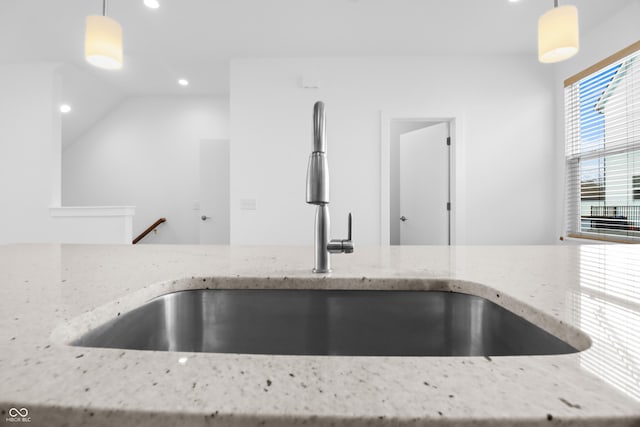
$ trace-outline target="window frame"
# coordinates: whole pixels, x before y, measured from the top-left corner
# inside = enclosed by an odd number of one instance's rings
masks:
[[[576,154],[575,141],[575,127],[582,129],[582,113],[580,109],[580,102],[574,102],[581,97],[579,83],[606,71],[608,67],[640,51],[640,40],[631,45],[598,62],[564,81],[565,111],[564,110],[565,126],[564,157],[566,188],[566,199],[564,211],[566,236],[573,238],[604,241],[616,243],[633,243],[640,244],[640,235],[621,235],[583,231],[584,214],[581,211],[581,201],[601,201],[605,198],[601,191],[606,188],[605,183],[597,180],[583,181],[580,175],[580,162],[588,161],[589,157],[588,151],[583,151],[582,144],[590,141],[578,138],[580,146]],[[632,182],[628,197],[632,200],[637,200],[635,179],[638,175],[633,172],[631,178]],[[583,191],[586,187],[595,189],[595,193],[585,199]],[[635,148],[628,148],[621,152],[630,153],[634,152]],[[624,118],[635,117],[632,113],[626,112]],[[606,159],[607,153],[593,159]],[[608,232],[616,229],[612,227],[604,227]],[[601,166],[603,172],[606,176],[606,166]],[[634,234],[634,228],[627,229]]]

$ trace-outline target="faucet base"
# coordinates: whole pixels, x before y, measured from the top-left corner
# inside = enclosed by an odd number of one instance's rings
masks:
[[[314,245],[314,257],[315,259],[313,273],[329,273],[331,270],[330,254],[327,248],[329,241],[330,218],[328,204],[317,205],[315,222]]]

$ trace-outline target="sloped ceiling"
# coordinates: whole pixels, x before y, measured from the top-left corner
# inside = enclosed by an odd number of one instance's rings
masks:
[[[125,96],[123,92],[96,76],[71,64],[67,63],[57,69],[61,79],[61,86],[62,102],[71,105],[73,110],[68,114],[62,116],[62,142],[63,148],[74,142],[89,129],[118,105]]]

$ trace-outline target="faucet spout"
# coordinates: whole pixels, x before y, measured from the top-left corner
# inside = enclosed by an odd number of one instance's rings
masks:
[[[324,103],[321,101],[319,101],[314,104],[313,122],[313,152],[326,152],[326,126],[324,108]]]

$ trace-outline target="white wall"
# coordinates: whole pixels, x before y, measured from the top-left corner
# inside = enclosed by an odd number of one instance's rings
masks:
[[[555,153],[556,163],[556,179],[559,184],[556,188],[556,204],[557,208],[555,228],[557,236],[565,235],[566,231],[565,198],[565,168],[564,145],[565,141],[564,110],[564,80],[576,74],[628,46],[640,39],[640,1],[635,1],[630,3],[616,14],[589,31],[581,33],[580,50],[576,56],[566,61],[551,66],[554,70],[554,83],[556,123],[555,137],[556,141]]]
[[[356,244],[380,244],[380,111],[405,111],[416,116],[427,110],[430,117],[447,117],[452,110],[463,116],[464,132],[459,138],[465,146],[466,157],[460,167],[466,171],[466,238],[457,244],[539,244],[553,242],[555,224],[554,121],[552,71],[530,56],[312,58],[290,59],[238,59],[231,62],[231,244],[312,244],[314,208],[305,204],[305,179],[307,159],[311,149],[311,123],[313,102],[320,99],[326,103],[329,166],[331,177],[332,238],[345,235],[347,211],[354,212],[354,236]],[[301,89],[298,82],[303,75],[315,75],[321,82],[321,89]],[[240,199],[257,199],[257,211],[240,210]]]
[[[159,218],[166,217],[167,222],[159,226],[157,234],[150,234],[140,243],[199,243],[199,211],[194,209],[194,202],[199,199],[199,152],[201,139],[228,139],[229,106],[227,97],[157,96],[128,98],[74,143],[63,150],[63,202],[65,206],[108,205],[129,205],[137,207],[133,223],[133,235],[137,235]]]
[[[59,162],[56,166],[55,158],[59,159],[60,145],[60,123],[54,105],[59,83],[55,77],[55,64],[25,64],[23,65],[0,65],[0,244],[19,242],[44,242],[54,240],[56,234],[49,213],[49,207],[59,202],[60,175]]]

